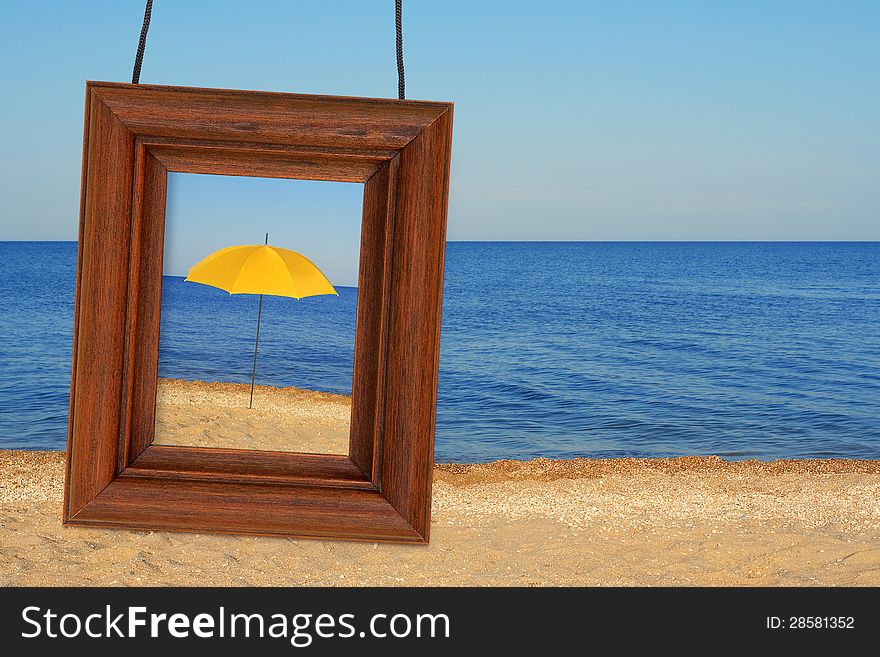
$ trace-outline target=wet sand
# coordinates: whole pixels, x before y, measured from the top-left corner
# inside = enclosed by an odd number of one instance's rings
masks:
[[[545,585],[880,585],[880,461],[819,460],[729,463],[717,458],[505,461],[482,465],[438,465],[435,469],[432,539],[430,546],[415,546],[60,527],[64,458],[61,452],[0,451],[0,585]]]

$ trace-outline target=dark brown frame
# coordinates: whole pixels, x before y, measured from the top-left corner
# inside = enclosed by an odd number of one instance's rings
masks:
[[[393,541],[419,543],[428,542],[444,255],[453,104],[89,82],[86,91],[83,171],[67,463],[63,521],[69,525]],[[365,183],[361,243],[350,452],[344,456],[152,445],[155,414],[166,179],[168,171]]]

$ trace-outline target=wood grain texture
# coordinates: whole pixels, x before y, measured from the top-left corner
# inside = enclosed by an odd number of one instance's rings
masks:
[[[344,456],[324,454],[308,454],[229,449],[151,445],[132,462],[126,473],[133,476],[244,483],[264,483],[275,482],[290,485],[303,484],[376,490],[375,486],[351,460]]]
[[[69,416],[65,471],[65,480],[62,509],[62,520],[67,521],[70,498],[71,471],[73,447],[73,420],[76,396],[75,389],[78,343],[78,327],[81,292],[82,258],[82,243],[85,232],[85,220],[86,194],[88,177],[89,135],[91,100],[92,95],[87,88],[85,98],[83,135],[82,171],[78,239],[77,260],[75,282],[74,317],[74,325],[71,364],[71,378],[69,400]]]
[[[131,476],[126,472],[114,480],[101,494],[79,513],[75,520],[77,525],[189,531],[198,531],[337,539],[376,540],[419,543],[424,541],[376,489],[366,490],[304,486],[287,486],[276,483],[256,484],[229,482],[212,482]]]
[[[144,136],[301,146],[400,150],[449,108],[449,104],[428,102],[229,90],[90,82],[89,87],[114,113],[121,122],[136,134]]]
[[[296,148],[262,148],[255,144],[243,143],[235,147],[211,145],[175,144],[149,144],[151,152],[170,171],[187,173],[244,176],[347,182],[365,182],[388,160],[379,152],[356,153],[316,152],[312,149]]]
[[[90,101],[87,162],[85,169],[86,185],[80,247],[79,281],[76,324],[74,328],[76,351],[70,423],[71,442],[66,513],[68,517],[74,515],[112,481],[117,472],[117,445],[109,446],[108,441],[118,442],[123,409],[119,407],[122,384],[123,349],[126,324],[126,307],[123,296],[128,286],[129,243],[134,159],[134,137],[103,103],[93,97]]]
[[[126,356],[123,374],[123,403],[125,408],[118,461],[118,471],[123,471],[154,439],[162,276],[165,215],[167,172],[163,165],[139,143],[136,148],[136,160],[133,199],[133,217],[130,242],[129,286],[127,303]]]
[[[452,132],[452,112],[451,108],[400,152],[395,198],[394,225],[390,266],[391,286],[386,306],[389,312],[385,382],[384,426],[382,436],[382,463],[379,486],[385,496],[425,540],[429,538],[431,487],[439,360],[441,309],[447,204]]]
[[[375,310],[384,308],[390,284],[391,233],[394,225],[394,189],[397,178],[398,158],[393,158],[365,184],[361,233],[360,266],[358,286],[357,328],[355,340],[351,427],[350,458],[373,480],[378,481],[380,458],[382,428],[385,386],[384,378],[387,332],[386,314]]]
[[[96,83],[87,84],[82,199],[64,524],[416,542],[428,541],[446,210],[452,127],[452,104]],[[151,445],[155,416],[167,171],[365,182],[350,449],[349,457]]]

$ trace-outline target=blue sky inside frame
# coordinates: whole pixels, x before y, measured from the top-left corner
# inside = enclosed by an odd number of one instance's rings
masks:
[[[456,102],[454,155],[449,224],[449,239],[722,240],[880,240],[880,185],[875,184],[880,166],[880,88],[875,79],[880,53],[880,2],[707,2],[659,3],[407,2],[405,8],[407,96]],[[0,192],[4,200],[0,239],[76,239],[84,79],[128,80],[144,2],[107,0],[84,3],[3,3],[0,7],[0,84],[12,91],[0,109],[4,146]],[[388,2],[260,3],[215,2],[209,12],[201,2],[156,2],[141,82],[390,97],[396,93],[392,7]],[[237,186],[242,199],[269,194],[263,212],[310,214],[341,225],[361,206],[345,185],[299,194],[290,203],[256,179]],[[218,240],[236,241],[232,222],[218,222]],[[195,185],[184,193],[197,199],[200,187]],[[181,257],[197,260],[202,248]],[[337,255],[318,251],[316,259]]]
[[[216,250],[234,244],[260,244],[268,232],[270,244],[292,249],[307,255],[336,286],[357,287],[363,191],[364,185],[357,183],[347,183],[185,174],[176,173],[169,175],[166,210],[165,249],[163,268],[165,275],[185,276],[192,265]]]

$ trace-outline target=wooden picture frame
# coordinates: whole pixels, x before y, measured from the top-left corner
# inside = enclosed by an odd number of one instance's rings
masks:
[[[453,111],[451,103],[337,97],[90,82],[86,88],[83,170],[68,441],[63,518],[64,525],[214,532],[425,543],[429,534],[443,270]],[[175,172],[363,182],[364,192],[349,456],[152,445],[155,418],[164,221],[167,172]]]

